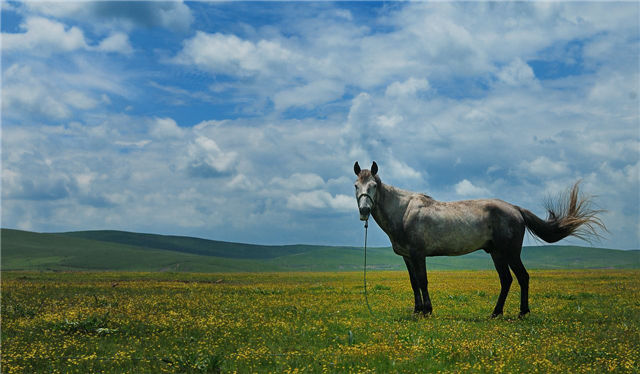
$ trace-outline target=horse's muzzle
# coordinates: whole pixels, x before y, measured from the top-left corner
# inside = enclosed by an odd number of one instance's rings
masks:
[[[371,210],[369,207],[363,207],[359,209],[360,215],[360,219],[361,221],[365,221],[368,220]]]

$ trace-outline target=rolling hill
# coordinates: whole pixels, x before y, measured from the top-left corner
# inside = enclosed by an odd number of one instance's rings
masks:
[[[97,270],[223,272],[329,271],[350,271],[362,269],[363,257],[363,248],[302,245],[268,246],[225,242],[188,237],[146,234],[118,231],[89,231],[58,233],[38,233],[8,229],[1,229],[1,267],[2,271],[15,270]],[[640,268],[640,250],[625,251],[590,247],[555,246],[527,247],[523,248],[523,262],[530,269],[636,268]],[[468,255],[456,257],[434,257],[427,260],[429,270],[494,269],[489,255],[481,250]],[[368,248],[368,264],[370,269],[385,270],[399,270],[405,268],[402,259],[387,248]]]

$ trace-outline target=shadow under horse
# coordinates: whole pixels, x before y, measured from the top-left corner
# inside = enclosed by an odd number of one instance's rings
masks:
[[[520,318],[530,312],[528,300],[529,275],[521,260],[522,245],[526,229],[535,237],[551,244],[571,235],[589,241],[600,236],[598,230],[607,230],[598,215],[604,211],[591,209],[591,197],[580,195],[578,182],[560,197],[544,202],[549,215],[544,221],[530,211],[498,199],[483,199],[448,202],[440,202],[426,195],[400,189],[383,183],[378,175],[378,166],[374,161],[370,170],[362,170],[356,161],[354,171],[358,178],[355,183],[355,190],[361,221],[367,221],[371,215],[379,226],[389,237],[394,252],[403,257],[408,270],[415,299],[414,313],[432,314],[432,304],[429,296],[425,257],[438,256],[455,256],[467,254],[482,249],[491,255],[500,280],[501,291],[491,317],[502,315],[505,301],[513,280],[509,268],[515,274],[521,289]]]

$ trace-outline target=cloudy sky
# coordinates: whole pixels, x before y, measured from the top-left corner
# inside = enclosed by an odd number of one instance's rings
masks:
[[[174,2],[2,3],[2,227],[47,232],[98,229],[114,229],[267,244],[305,243],[362,246],[363,232],[353,192],[353,164],[357,159],[364,168],[377,161],[383,182],[426,193],[441,201],[497,197],[543,215],[542,198],[557,194],[582,178],[584,191],[598,196],[598,204],[609,211],[603,218],[612,233],[599,245],[614,248],[640,248],[639,3],[364,3],[230,3]],[[389,246],[387,237],[374,224],[370,244]]]

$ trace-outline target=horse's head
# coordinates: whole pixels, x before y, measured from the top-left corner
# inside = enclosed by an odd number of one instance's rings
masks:
[[[374,160],[371,170],[361,170],[357,161],[354,165],[354,172],[358,177],[355,183],[355,190],[360,216],[360,221],[367,221],[372,209],[375,204],[378,185],[375,177],[378,171],[378,167]]]

